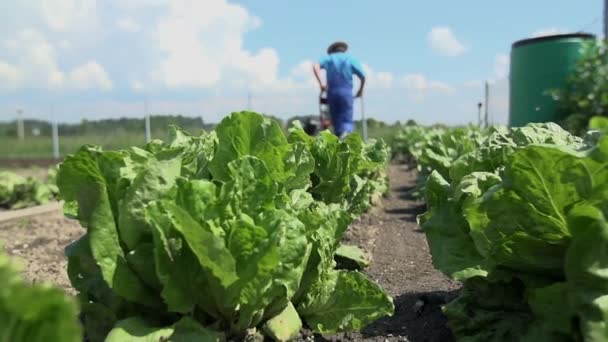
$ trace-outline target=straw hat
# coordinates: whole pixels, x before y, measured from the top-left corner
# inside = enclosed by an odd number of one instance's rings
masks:
[[[327,52],[329,54],[339,52],[346,52],[348,48],[348,44],[346,42],[340,41],[338,41],[333,43],[328,47]]]

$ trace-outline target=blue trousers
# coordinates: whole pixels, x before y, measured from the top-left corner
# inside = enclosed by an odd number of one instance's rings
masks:
[[[344,134],[350,133],[354,130],[353,113],[353,103],[354,99],[351,87],[345,88],[330,89],[328,92],[327,97],[332,123],[334,130],[334,134],[340,137]]]

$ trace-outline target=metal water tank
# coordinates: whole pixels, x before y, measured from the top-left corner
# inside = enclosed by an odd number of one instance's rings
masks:
[[[509,126],[514,127],[522,126],[531,122],[556,122],[562,119],[557,112],[557,102],[546,92],[552,89],[558,89],[562,87],[575,68],[578,61],[582,55],[581,48],[583,44],[595,40],[595,35],[582,33],[547,36],[516,41],[512,46],[511,54],[510,77]]]

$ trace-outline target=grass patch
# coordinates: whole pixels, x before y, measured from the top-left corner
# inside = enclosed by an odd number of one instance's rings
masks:
[[[132,146],[141,146],[145,144],[145,135],[142,133],[121,132],[112,134],[103,135],[59,136],[59,148],[61,157],[74,153],[83,145],[88,144],[99,145],[105,150],[112,150],[123,149]],[[51,138],[42,136],[36,137],[26,137],[23,141],[14,137],[0,136],[0,159],[39,159],[52,158],[53,149]],[[152,134],[152,138],[157,138],[166,139],[167,131],[157,131]]]
[[[59,136],[60,150],[60,156],[65,157],[66,155],[75,153],[80,147],[86,144],[99,145],[105,150],[113,150],[124,149],[133,146],[141,146],[145,144],[145,135],[141,132],[130,132],[122,130],[114,133],[105,135],[99,134],[90,134],[78,136]],[[52,152],[53,150],[51,138],[46,136],[27,136],[24,140],[20,140],[15,137],[7,136],[0,136],[0,160],[21,159],[49,159],[53,157]],[[368,127],[368,134],[369,138],[382,138],[390,145],[394,136],[399,128],[395,126],[381,126],[379,127]],[[152,138],[156,138],[164,140],[168,139],[166,130],[157,130],[152,133]],[[356,130],[360,135],[362,130],[358,126]]]

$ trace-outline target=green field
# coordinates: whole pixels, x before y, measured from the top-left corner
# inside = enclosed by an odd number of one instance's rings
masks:
[[[395,125],[387,126],[368,127],[368,138],[382,138],[390,146],[397,132],[399,131],[400,127]],[[360,127],[357,127],[356,132],[361,134],[361,130]]]
[[[117,133],[105,135],[98,135],[66,136],[60,137],[60,155],[63,157],[74,152],[83,145],[88,144],[99,145],[105,150],[112,150],[125,148],[131,146],[142,146],[145,142],[145,137],[143,133],[128,132],[122,131]],[[0,160],[15,159],[47,159],[52,158],[52,142],[50,137],[26,137],[23,141],[14,137],[0,136]],[[386,126],[382,127],[370,127],[367,135],[371,138],[380,137],[390,144],[392,138],[398,129],[396,126]],[[152,133],[152,138],[166,139],[166,131],[159,130]],[[359,134],[361,129],[356,129]]]
[[[60,155],[63,156],[73,153],[84,144],[92,144],[101,146],[107,150],[119,149],[131,146],[139,146],[145,143],[145,135],[136,133],[124,132],[114,134],[102,135],[66,136],[60,138]],[[13,137],[0,136],[0,159],[39,159],[52,158],[52,140],[48,137],[26,137],[23,141]],[[160,131],[152,134],[152,138],[159,138],[166,139],[166,132]]]

